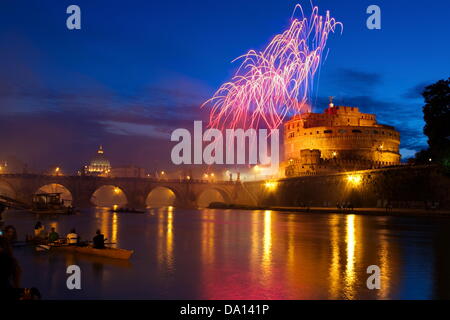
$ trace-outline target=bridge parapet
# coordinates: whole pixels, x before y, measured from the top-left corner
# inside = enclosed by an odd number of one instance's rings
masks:
[[[120,188],[124,193],[127,199],[127,206],[137,208],[142,208],[146,206],[146,201],[147,197],[154,188],[161,187],[166,188],[172,191],[176,197],[176,206],[183,207],[192,208],[196,207],[198,198],[205,190],[212,189],[216,190],[222,195],[226,202],[231,202],[237,200],[239,193],[235,190],[240,187],[240,182],[220,181],[211,181],[191,179],[190,180],[170,179],[134,178],[103,177],[87,176],[42,175],[42,174],[0,174],[0,180],[6,183],[13,190],[15,197],[19,200],[27,203],[31,203],[33,195],[42,187],[47,185],[56,184],[63,186],[71,193],[74,206],[82,208],[92,206],[91,198],[95,191],[104,186],[112,186]]]

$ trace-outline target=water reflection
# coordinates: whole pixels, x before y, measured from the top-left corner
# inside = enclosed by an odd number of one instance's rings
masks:
[[[215,241],[214,243],[215,237],[215,230],[214,211],[210,210],[206,210],[204,215],[204,219],[201,228],[202,228],[201,237],[201,253],[202,259],[204,263],[207,267],[204,269],[210,270],[210,266],[214,263],[214,257],[215,253],[214,251]]]
[[[357,299],[426,298],[436,295],[433,285],[435,279],[442,279],[438,292],[450,277],[435,266],[434,254],[439,254],[441,260],[450,259],[450,253],[443,248],[438,252],[435,242],[450,241],[450,222],[443,220],[424,221],[413,218],[378,217],[332,214],[328,215],[292,214],[269,211],[197,210],[180,210],[173,207],[150,209],[147,214],[130,214],[112,213],[104,207],[77,215],[41,218],[46,228],[55,227],[60,234],[75,226],[83,239],[89,239],[98,227],[114,243],[121,247],[137,251],[130,262],[119,263],[106,259],[80,255],[39,253],[29,250],[16,251],[18,258],[24,268],[24,280],[39,288],[49,298],[75,298],[64,289],[65,267],[71,264],[81,265],[87,284],[76,298],[133,298],[212,299]],[[21,236],[32,230],[37,218],[31,215],[8,212],[4,219],[16,226]],[[381,290],[370,290],[366,287],[367,267],[374,264],[381,269]],[[46,273],[46,278],[37,276]]]
[[[356,279],[355,270],[354,272],[355,262],[355,252],[356,242],[355,235],[356,237],[355,224],[355,215],[351,214],[346,216],[346,259],[345,280],[345,284],[346,288],[345,292],[348,298],[354,298],[354,286]]]
[[[271,222],[272,216],[271,218],[272,213],[269,209],[264,212],[264,221],[263,244],[263,273],[267,276],[269,276],[270,272],[270,268],[272,255],[271,253],[272,247],[272,226]]]
[[[172,272],[174,267],[174,259],[173,255],[174,247],[174,226],[173,228],[174,212],[173,214],[174,208],[171,206],[167,207],[159,208],[157,209],[158,227],[158,236],[156,240],[157,246],[157,257],[160,270],[164,270]]]
[[[387,299],[389,296],[389,291],[391,279],[390,272],[391,274],[389,247],[389,243],[385,236],[381,234],[379,239],[380,243],[379,255],[380,263],[379,265],[381,273],[380,288],[378,292],[378,298],[383,299]]]
[[[339,221],[341,216],[336,215],[329,219],[329,226],[331,233],[330,237],[331,255],[331,259],[329,271],[330,278],[329,276],[330,285],[329,283],[330,293],[330,299],[337,299],[339,295],[340,281],[340,269],[341,265],[339,239]]]
[[[115,212],[110,212],[110,209],[106,207],[98,207],[95,212],[95,216],[99,221],[98,229],[103,233],[108,242],[111,246],[116,247],[119,245],[118,240],[118,227],[119,223],[118,219],[118,214]],[[80,231],[82,230],[77,230]]]

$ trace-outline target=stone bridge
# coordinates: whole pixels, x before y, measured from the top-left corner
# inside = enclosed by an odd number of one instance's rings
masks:
[[[334,207],[337,202],[349,201],[358,207],[375,207],[381,205],[387,201],[402,206],[421,206],[428,201],[436,201],[444,208],[450,208],[450,175],[437,166],[401,166],[393,168],[365,170],[316,176],[310,176],[280,179],[269,184],[265,181],[242,182],[227,182],[223,181],[211,182],[199,180],[158,180],[147,178],[114,178],[83,176],[54,176],[27,174],[6,174],[0,175],[0,187],[9,189],[9,196],[30,204],[33,195],[43,186],[51,184],[58,184],[63,186],[71,193],[73,206],[81,208],[93,206],[91,199],[96,190],[104,186],[111,186],[121,188],[127,199],[127,206],[134,208],[144,208],[149,194],[156,188],[161,187],[172,191],[176,197],[174,206],[188,208],[197,208],[200,195],[209,190],[216,190],[227,204],[270,206],[301,206],[305,205],[316,206],[330,205]],[[355,181],[348,178],[353,176],[358,178]]]
[[[73,206],[80,208],[93,206],[91,199],[96,190],[104,186],[111,186],[120,188],[126,197],[128,207],[137,208],[142,208],[146,207],[146,200],[151,191],[159,187],[165,188],[173,192],[176,198],[174,206],[188,208],[194,208],[198,207],[197,201],[202,194],[208,190],[215,190],[221,195],[225,203],[254,203],[252,196],[248,194],[243,184],[239,182],[224,182],[226,181],[211,182],[200,180],[157,180],[149,178],[116,178],[85,176],[60,176],[29,174],[2,174],[0,177],[0,184],[9,191],[9,195],[14,198],[25,203],[31,203],[33,195],[37,193],[40,188],[47,185],[56,184],[63,186],[71,193]]]

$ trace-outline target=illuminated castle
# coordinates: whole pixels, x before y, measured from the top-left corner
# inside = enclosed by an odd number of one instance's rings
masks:
[[[111,165],[108,159],[106,159],[102,146],[99,146],[99,148],[95,157],[91,160],[90,164],[84,167],[84,173],[87,175],[92,175],[105,176],[109,175],[111,169]]]
[[[367,169],[396,165],[400,163],[400,156],[399,152],[400,136],[394,127],[378,124],[375,115],[360,112],[357,107],[335,106],[330,102],[329,107],[322,113],[305,113],[296,115],[284,124],[284,148],[285,160],[282,167],[286,176],[314,175],[320,173],[327,173]]]

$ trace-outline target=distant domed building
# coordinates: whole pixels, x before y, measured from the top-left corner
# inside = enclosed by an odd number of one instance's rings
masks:
[[[108,176],[111,170],[111,165],[108,159],[106,159],[102,146],[100,145],[98,150],[96,154],[92,160],[91,160],[90,164],[84,167],[84,173],[87,175]]]
[[[285,177],[294,176],[311,175],[344,171],[361,170],[396,165],[400,163],[399,147],[400,143],[400,136],[394,127],[377,123],[375,114],[361,113],[357,107],[335,106],[331,103],[324,113],[313,113],[309,112],[296,115],[284,124],[284,161],[283,166]]]

